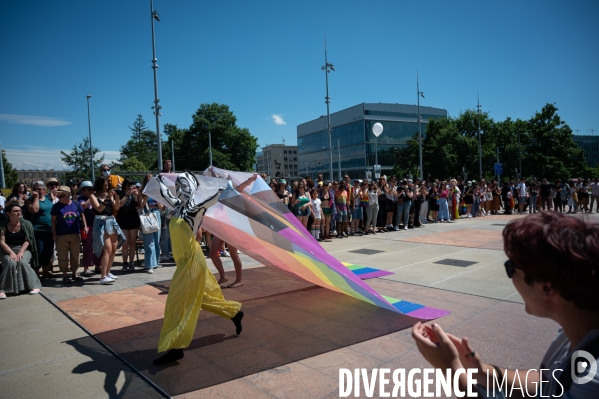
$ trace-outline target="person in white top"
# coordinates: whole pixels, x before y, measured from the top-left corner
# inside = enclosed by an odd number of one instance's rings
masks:
[[[312,189],[310,193],[311,197],[311,200],[309,204],[311,210],[313,214],[314,220],[311,226],[310,231],[312,235],[316,240],[321,241],[320,236],[320,229],[322,216],[321,201],[318,196],[318,189]]]
[[[6,200],[1,191],[0,193],[0,213],[2,213],[4,212],[5,202]]]
[[[525,210],[523,210],[526,200],[527,191],[525,178],[521,178],[519,183],[517,187],[516,187],[518,194],[518,198],[519,214],[523,214]]]

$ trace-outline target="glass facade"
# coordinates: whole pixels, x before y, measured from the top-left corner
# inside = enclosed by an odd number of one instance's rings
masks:
[[[375,163],[375,137],[372,133],[372,126],[377,122],[383,124],[383,132],[376,140],[378,163],[382,166],[382,174],[389,174],[394,167],[396,150],[405,146],[408,139],[412,138],[418,131],[417,113],[391,111],[395,108],[400,111],[412,111],[412,106],[404,106],[392,104],[383,104],[381,110],[360,110],[357,116],[355,112],[351,115],[353,121],[331,128],[332,143],[333,179],[338,179],[340,167],[342,175],[346,173],[352,178],[366,178]],[[322,173],[325,179],[330,179],[329,172],[329,139],[326,129],[309,133],[302,127],[303,131],[300,138],[298,128],[298,165],[299,175],[309,174],[314,178],[318,173]],[[428,119],[441,118],[446,117],[446,111],[439,109],[431,109],[438,114],[421,113],[421,130],[424,138]],[[392,118],[397,120],[376,120],[376,116],[386,119]]]

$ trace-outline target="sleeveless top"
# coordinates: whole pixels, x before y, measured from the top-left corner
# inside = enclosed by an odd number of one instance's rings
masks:
[[[5,233],[5,243],[10,247],[22,246],[26,239],[26,236],[24,231],[22,227],[21,228],[18,232],[10,232],[8,228],[8,226],[6,226]]]
[[[52,199],[45,194],[43,202],[38,200],[39,208],[38,213],[28,213],[28,220],[33,224],[34,231],[43,232],[52,232],[52,218],[50,214],[53,204]]]
[[[100,204],[105,206],[105,208],[101,211],[97,211],[94,207],[94,213],[95,215],[104,216],[112,216],[113,214],[113,203],[108,197],[104,200],[97,199]]]

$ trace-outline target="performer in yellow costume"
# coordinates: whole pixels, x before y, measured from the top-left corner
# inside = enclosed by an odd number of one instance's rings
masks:
[[[207,208],[218,201],[219,193],[201,203],[194,201],[194,194],[200,184],[192,173],[186,171],[178,176],[176,182],[176,198],[165,186],[160,175],[155,178],[159,181],[162,198],[175,209],[169,225],[170,229],[173,254],[177,268],[172,279],[166,304],[163,325],[160,336],[158,352],[168,351],[166,354],[154,360],[154,364],[165,364],[184,358],[183,349],[189,346],[193,337],[201,308],[225,318],[231,319],[235,325],[237,335],[241,334],[243,313],[239,302],[225,300],[220,287],[215,278],[208,268],[201,247],[194,238],[199,228],[204,214]]]

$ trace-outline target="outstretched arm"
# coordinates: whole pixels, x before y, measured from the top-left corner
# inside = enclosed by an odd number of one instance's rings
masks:
[[[258,175],[259,174],[255,173],[249,179],[244,182],[240,184],[236,187],[236,190],[241,193],[245,188],[257,179]]]
[[[168,203],[171,208],[172,209],[173,209],[179,205],[180,205],[181,201],[180,199],[172,195],[170,191],[163,182],[163,176],[159,175],[155,177],[159,185],[160,191],[160,193],[163,199]]]

